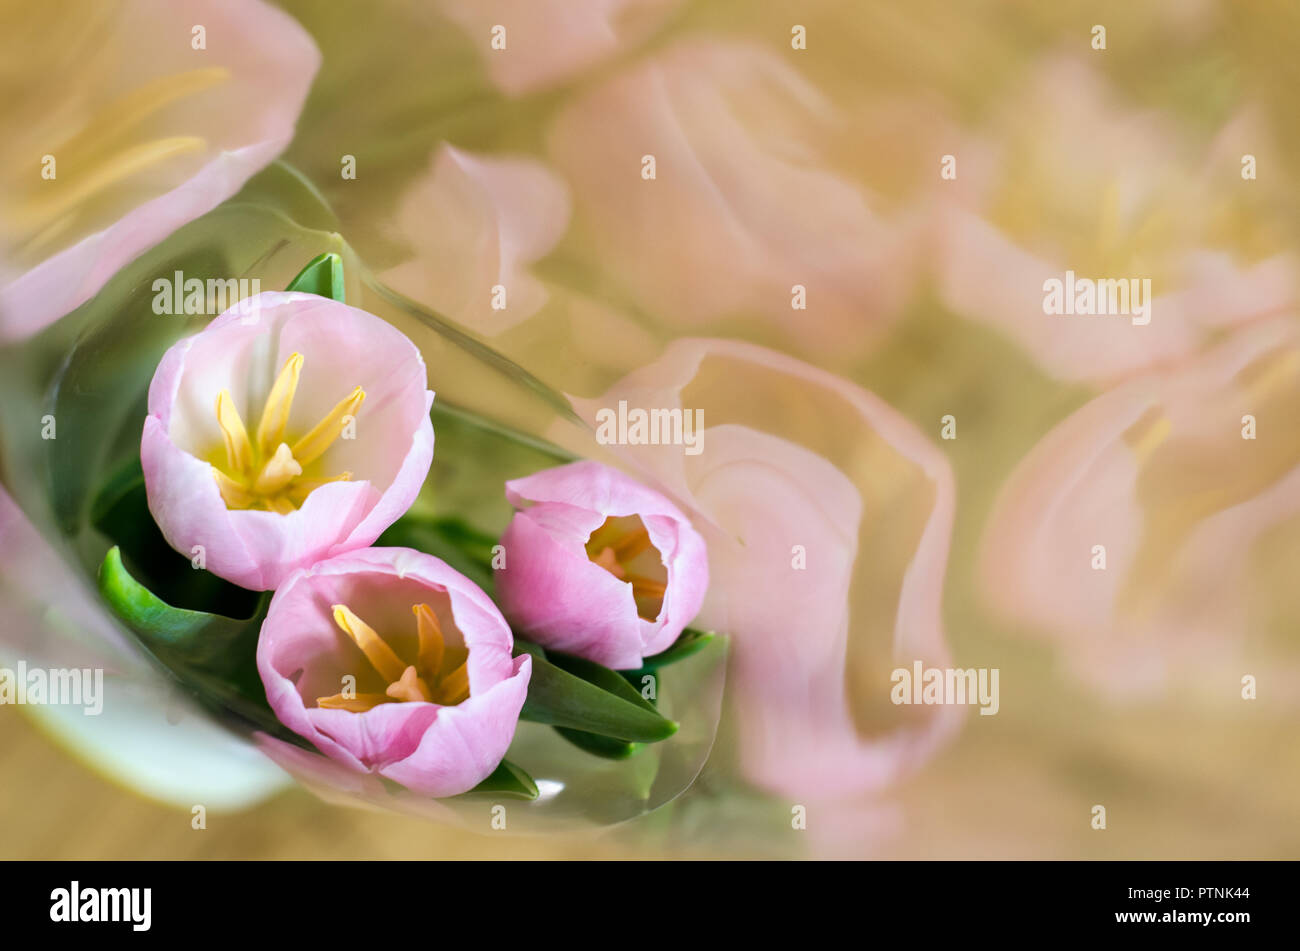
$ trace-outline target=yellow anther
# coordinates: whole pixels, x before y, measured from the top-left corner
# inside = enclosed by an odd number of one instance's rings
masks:
[[[469,684],[467,664],[463,663],[454,670],[442,677],[438,685],[438,702],[444,705],[457,705],[469,697]]]
[[[417,604],[412,607],[417,621],[418,639],[418,659],[421,669],[435,677],[440,672],[445,650],[445,642],[436,615],[428,604]]]
[[[243,473],[252,466],[252,449],[246,429],[238,411],[228,390],[223,389],[218,395],[216,403],[216,414],[218,423],[223,435],[229,467],[234,473]]]
[[[95,111],[90,124],[59,146],[58,153],[77,156],[91,155],[106,143],[120,138],[122,134],[177,100],[197,94],[229,79],[232,73],[224,67],[209,67],[190,70],[183,73],[160,76],[125,94],[108,106]]]
[[[354,712],[364,712],[378,705],[388,702],[389,696],[382,694],[357,694],[349,698],[341,693],[327,697],[318,698],[316,702],[318,707],[328,709],[339,709]]]
[[[256,502],[256,498],[241,485],[219,470],[214,468],[213,473],[218,485],[220,493],[228,508],[235,509],[244,509],[252,507]]]
[[[413,605],[419,640],[419,655],[416,664],[405,664],[386,641],[348,608],[340,604],[332,607],[335,622],[360,648],[370,663],[387,683],[384,694],[369,693],[348,697],[341,694],[316,699],[318,707],[364,712],[379,704],[389,702],[430,702],[446,705],[457,705],[470,695],[466,651],[447,651],[436,613],[428,604]],[[448,673],[441,673],[442,665],[460,660]],[[461,661],[456,652],[465,658]]]
[[[388,682],[400,681],[407,666],[403,663],[384,640],[369,626],[344,605],[337,604],[332,606],[333,617],[336,623],[357,645],[377,672]]]
[[[325,418],[295,444],[292,449],[293,455],[304,467],[319,458],[338,437],[342,431],[347,417],[354,417],[365,398],[365,391],[358,385],[350,395],[338,403]]]
[[[304,361],[302,354],[294,353],[286,361],[273,384],[264,404],[254,440],[250,440],[248,432],[228,390],[222,390],[216,401],[216,416],[224,440],[227,466],[224,472],[214,472],[224,501],[230,509],[263,509],[281,514],[292,514],[313,490],[331,481],[349,481],[353,475],[349,470],[331,478],[302,478],[303,470],[318,458],[342,432],[350,417],[356,413],[365,397],[364,389],[357,387],[305,436],[291,447],[283,439],[289,420]]]
[[[287,360],[276,379],[266,400],[257,432],[257,441],[263,455],[269,455],[280,445],[289,417],[304,360],[300,353],[294,353]]]
[[[12,210],[8,226],[31,233],[80,205],[89,198],[151,167],[177,156],[199,152],[208,147],[205,139],[191,135],[159,139],[121,151],[102,164],[83,174],[68,174],[65,187],[38,190],[28,201]]]

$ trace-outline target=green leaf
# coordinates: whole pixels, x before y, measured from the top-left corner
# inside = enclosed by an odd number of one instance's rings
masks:
[[[306,265],[290,283],[285,290],[316,294],[320,296],[330,298],[341,303],[345,303],[345,291],[342,258],[337,252],[327,252],[319,255]]]
[[[615,760],[625,760],[646,748],[645,744],[629,742],[582,731],[561,727],[555,727],[556,732],[565,739],[586,752],[605,758]]]
[[[257,638],[270,600],[270,592],[263,594],[252,617],[240,619],[170,606],[142,585],[124,567],[119,548],[115,546],[107,552],[98,574],[98,589],[118,617],[131,629],[143,645],[200,700],[239,715],[265,730],[299,744],[301,740],[281,725],[269,707],[256,667]]]
[[[490,793],[494,795],[530,800],[536,800],[539,795],[538,787],[532,777],[520,767],[503,759],[494,772],[467,794]]]
[[[608,690],[560,667],[541,652],[516,638],[516,654],[528,652],[533,656],[532,673],[521,719],[635,743],[658,742],[671,736],[679,729],[676,723],[663,717],[614,672],[601,668],[622,683],[622,687]],[[571,657],[560,662],[573,666]],[[601,673],[600,681],[612,683]],[[629,696],[628,691],[635,694],[635,700]]]
[[[552,651],[546,653],[546,658],[553,664],[561,669],[646,710],[657,714],[657,710],[653,703],[646,699],[636,687],[620,673],[588,660],[574,656]]]
[[[140,585],[169,605],[204,612],[220,609],[223,614],[249,616],[255,613],[260,595],[238,587],[203,570],[195,570],[190,559],[174,550],[162,535],[148,508],[147,495],[138,454],[108,477],[92,500],[89,516],[91,525],[119,549],[121,562]],[[102,544],[94,549],[103,552]]]
[[[117,615],[152,646],[164,649],[186,649],[188,658],[209,663],[220,663],[223,643],[244,634],[249,627],[260,628],[262,611],[252,618],[238,619],[170,606],[138,582],[124,567],[119,547],[113,546],[106,555],[98,576],[99,589]]]
[[[630,679],[634,679],[639,675],[655,671],[659,668],[679,661],[700,651],[711,643],[716,636],[715,632],[706,632],[687,628],[671,646],[658,654],[645,658],[641,667],[637,669],[621,672]]]
[[[653,703],[646,699],[636,687],[620,673],[585,659],[556,652],[551,652],[546,655],[554,665],[612,694],[657,714],[657,710]],[[587,752],[606,758],[619,760],[627,759],[645,747],[644,743],[636,743],[564,727],[556,727],[557,732],[567,740]]]

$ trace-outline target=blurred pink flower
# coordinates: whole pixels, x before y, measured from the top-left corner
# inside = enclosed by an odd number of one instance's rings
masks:
[[[1249,642],[1258,647],[1263,620],[1251,592],[1284,589],[1287,564],[1260,566],[1249,557],[1265,535],[1300,515],[1300,451],[1291,417],[1300,395],[1300,334],[1292,320],[1276,320],[1242,330],[1220,346],[1179,368],[1134,379],[1091,401],[1048,434],[1009,478],[987,527],[980,561],[985,589],[994,607],[1009,619],[1058,639],[1076,675],[1111,695],[1131,695],[1166,686],[1175,676],[1183,688],[1200,686],[1234,697]],[[1254,417],[1258,439],[1246,439],[1247,416]],[[1295,666],[1285,677],[1300,684]]]
[[[611,78],[563,109],[548,140],[552,159],[574,186],[578,233],[589,239],[595,259],[628,287],[643,311],[668,326],[696,328],[742,315],[762,314],[795,346],[827,359],[843,359],[859,351],[895,317],[911,284],[915,265],[912,239],[874,212],[867,191],[833,171],[828,157],[842,120],[822,94],[774,53],[756,45],[692,40],[678,43]],[[804,286],[806,309],[795,309],[797,285]],[[654,157],[655,178],[647,179],[643,157]]]
[[[699,455],[686,455],[678,446],[630,447],[624,453],[683,506],[708,542],[711,584],[698,625],[732,636],[733,664],[729,684],[745,773],[759,785],[805,801],[845,799],[883,788],[924,761],[960,724],[964,712],[954,707],[901,708],[889,706],[890,670],[896,664],[946,665],[949,656],[939,611],[955,500],[951,472],[943,455],[905,419],[871,394],[824,371],[752,344],[719,340],[678,340],[655,363],[634,372],[597,400],[574,399],[574,406],[588,419],[617,399],[632,406],[703,409],[709,422]]]
[[[7,79],[32,83],[8,95],[0,147],[0,166],[22,167],[23,186],[0,195],[0,256],[7,264],[0,293],[0,342],[25,338],[89,300],[114,273],[181,226],[219,205],[286,147],[321,57],[310,37],[285,12],[256,0],[233,0],[218,5],[191,0],[142,0],[103,8],[47,28],[25,20],[5,30],[14,49],[6,53]],[[42,90],[51,74],[60,75],[57,99]],[[46,154],[55,161],[53,178],[44,177]],[[205,48],[195,49],[200,26]]]
[[[543,163],[527,158],[482,157],[445,145],[436,152],[430,171],[405,194],[397,213],[397,231],[410,245],[414,257],[380,275],[390,287],[486,335],[494,335],[533,315],[546,303],[548,292],[527,267],[550,251],[563,235],[569,222],[569,198],[565,186]],[[504,307],[494,308],[494,286],[505,289]]]
[[[438,7],[442,14],[460,25],[480,48],[492,81],[507,94],[517,96],[554,86],[598,64],[650,34],[680,0],[439,0]],[[505,47],[497,50],[491,46],[492,32],[495,27],[505,27]]]
[[[258,666],[270,704],[282,722],[340,764],[357,773],[379,775],[425,796],[448,797],[470,790],[496,769],[511,743],[531,674],[531,657],[512,658],[513,636],[500,612],[480,588],[436,558],[408,549],[370,548],[337,556],[291,576],[276,592],[258,640]]]
[[[40,730],[77,760],[126,789],[176,808],[189,808],[200,799],[216,812],[247,807],[286,787],[286,777],[255,754],[251,747],[203,714],[118,625],[67,547],[44,536],[5,490],[0,487],[0,600],[5,610],[5,622],[0,628],[0,665],[12,669],[19,661],[41,668],[101,668],[104,672],[98,715],[86,716],[79,705],[20,703],[16,709],[39,726]]]
[[[1246,113],[1226,125],[1214,141],[1199,147],[1165,117],[1128,107],[1094,70],[1075,58],[1058,58],[1027,75],[1023,92],[1007,102],[987,137],[971,137],[958,149],[958,182],[966,168],[979,168],[977,187],[953,190],[954,201],[939,202],[934,236],[937,278],[944,303],[958,314],[979,319],[1007,334],[1056,377],[1073,380],[1112,380],[1195,353],[1218,327],[1275,316],[1296,301],[1295,261],[1269,233],[1274,217],[1265,182],[1242,181],[1240,159],[1246,153],[1263,155],[1269,143]],[[1127,317],[1050,315],[1044,312],[1044,281],[1063,278],[1066,269],[1088,279],[1151,279],[1151,322],[1135,326]]]
[[[506,482],[506,497],[517,510],[502,539],[507,561],[495,576],[502,611],[518,631],[546,647],[577,655],[615,669],[636,669],[644,658],[668,649],[697,614],[708,586],[708,559],[703,540],[683,514],[663,496],[610,467],[591,461],[580,461]]]
[[[426,371],[420,352],[402,333],[378,317],[325,298],[299,293],[265,293],[238,303],[197,334],[175,344],[163,357],[151,383],[141,451],[150,510],[170,545],[189,557],[201,545],[208,571],[255,591],[274,589],[290,573],[336,553],[369,545],[413,504],[429,468],[434,445]]]

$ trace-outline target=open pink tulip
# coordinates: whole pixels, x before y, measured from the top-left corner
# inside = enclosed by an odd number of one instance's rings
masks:
[[[215,5],[198,0],[141,0],[80,11],[74,23],[52,7],[30,9],[3,30],[0,56],[6,64],[6,109],[0,119],[0,164],[6,183],[0,202],[0,341],[22,340],[85,303],[121,268],[183,225],[208,212],[233,195],[287,146],[321,56],[307,33],[286,13],[258,0],[233,0]]]
[[[469,580],[434,557],[408,549],[372,548],[337,556],[291,576],[276,592],[260,634],[257,659],[267,698],[279,719],[332,759],[357,772],[382,776],[423,795],[445,797],[467,792],[487,777],[502,760],[513,738],[531,674],[531,657],[512,657],[513,633],[491,600]]]
[[[618,669],[637,668],[644,658],[669,648],[699,611],[709,582],[706,544],[681,511],[663,496],[609,466],[583,460],[506,483],[506,496],[518,510],[503,537],[507,566],[496,573],[501,608],[520,632],[546,646]]]
[[[150,510],[170,545],[188,556],[202,555],[210,572],[249,589],[269,591],[291,573],[336,554],[372,544],[414,501],[431,463],[434,441],[424,361],[415,345],[393,326],[368,313],[316,295],[275,292],[245,300],[166,352],[151,383],[141,453]]]

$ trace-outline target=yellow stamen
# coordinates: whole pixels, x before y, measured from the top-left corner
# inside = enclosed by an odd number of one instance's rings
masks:
[[[228,390],[223,389],[218,395],[216,403],[216,412],[218,423],[223,435],[230,470],[241,473],[252,465],[252,449],[245,426]]]
[[[288,359],[276,379],[267,398],[257,430],[257,441],[263,455],[269,455],[280,443],[287,424],[304,359],[300,353],[294,353]]]
[[[332,606],[335,623],[358,645],[374,668],[388,683],[384,694],[367,693],[348,698],[341,694],[316,699],[318,707],[363,712],[385,702],[431,702],[446,706],[459,704],[470,695],[466,651],[448,650],[436,614],[428,603],[413,605],[419,639],[419,655],[416,664],[405,664],[379,635],[346,606],[341,604]],[[444,664],[455,664],[454,669],[440,675],[440,671]]]
[[[338,403],[325,418],[292,447],[293,457],[305,466],[319,458],[338,437],[342,431],[345,417],[354,416],[365,398],[365,391],[358,385],[350,395]]]
[[[638,575],[626,574],[623,580],[632,584],[634,596],[644,598],[662,597],[666,591],[666,583]]]
[[[610,547],[604,547],[599,554],[591,558],[592,562],[603,568],[621,580],[625,578],[625,570],[619,561],[614,549]]]
[[[390,700],[389,696],[377,694],[358,694],[353,697],[345,697],[342,693],[326,697],[318,698],[316,702],[318,707],[328,709],[340,709],[358,713],[367,711]]]
[[[283,515],[288,515],[293,513],[296,509],[293,503],[283,496],[276,496],[262,499],[262,502],[268,510]]]
[[[643,525],[639,531],[631,533],[614,546],[614,554],[621,561],[629,561],[651,546],[651,542],[648,532]]]
[[[337,625],[355,642],[378,673],[390,682],[398,681],[402,678],[406,667],[389,646],[376,632],[344,605],[338,604],[332,606],[333,617]]]
[[[438,685],[439,698],[438,702],[444,705],[455,705],[464,701],[469,695],[469,685],[467,664],[463,663],[443,677]]]
[[[122,134],[177,100],[198,94],[230,78],[230,71],[222,66],[190,70],[184,73],[160,76],[128,92],[106,107],[96,110],[90,124],[59,146],[58,154],[92,154],[106,143],[120,138]]]
[[[444,656],[445,642],[436,615],[430,606],[422,603],[413,606],[413,612],[417,620],[418,638],[418,661],[422,669],[435,677],[440,671]]]
[[[288,446],[281,442],[272,456],[263,466],[253,483],[253,492],[265,496],[276,496],[303,472],[300,464],[295,460]]]
[[[429,688],[418,675],[415,666],[407,666],[399,680],[389,685],[386,691],[388,696],[401,701],[417,702],[421,701],[431,702],[433,698]]]
[[[1145,464],[1151,456],[1168,438],[1172,430],[1171,419],[1158,407],[1154,407],[1149,410],[1132,426],[1124,434],[1124,438],[1130,447],[1139,465]]]
[[[661,612],[667,583],[631,570],[634,565],[651,571],[650,559],[641,557],[648,551],[657,554],[644,523],[639,516],[610,516],[589,536],[586,546],[589,559],[619,580],[631,585],[638,616],[653,621]]]
[[[219,488],[220,493],[228,508],[237,509],[245,509],[253,507],[258,500],[243,487],[219,470],[214,468],[213,474]]]
[[[365,397],[364,389],[357,387],[305,436],[291,446],[284,438],[304,362],[301,353],[294,353],[288,358],[274,382],[263,406],[255,436],[252,440],[228,390],[222,390],[217,399],[216,413],[225,448],[227,470],[216,475],[223,499],[230,509],[262,509],[281,514],[290,514],[303,504],[312,491],[329,482],[351,480],[353,474],[348,470],[336,476],[303,478],[303,470],[316,460],[341,433],[348,417],[356,413]]]
[[[204,138],[189,136],[160,139],[124,150],[90,172],[78,175],[74,173],[68,177],[67,187],[38,190],[34,197],[12,211],[7,226],[29,232],[34,231],[79,205],[92,196],[146,169],[176,156],[198,152],[208,147]]]

